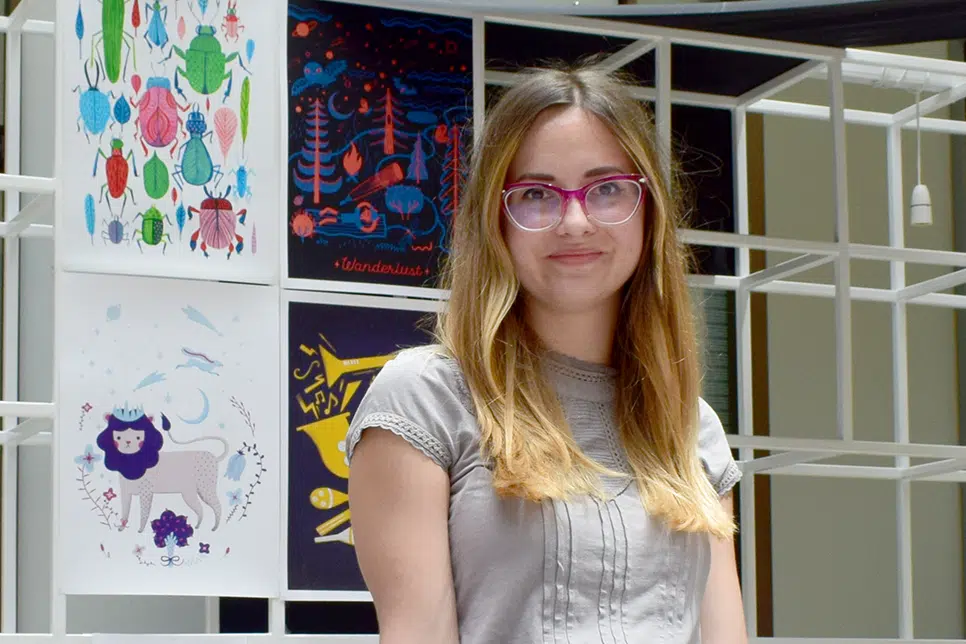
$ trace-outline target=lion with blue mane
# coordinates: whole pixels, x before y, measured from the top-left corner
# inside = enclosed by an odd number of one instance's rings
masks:
[[[146,415],[142,407],[130,407],[126,404],[105,415],[107,425],[98,435],[96,443],[105,454],[104,467],[119,474],[119,487],[122,504],[121,531],[128,527],[132,496],[137,496],[140,508],[139,532],[143,532],[147,524],[155,494],[180,494],[186,505],[198,516],[194,528],[200,527],[204,512],[203,503],[209,506],[214,514],[213,532],[219,526],[222,510],[217,491],[218,463],[228,455],[230,449],[226,440],[217,436],[207,436],[184,441],[176,440],[170,432],[171,422],[161,413],[161,431],[156,427],[152,416]],[[218,457],[206,450],[163,450],[166,435],[174,444],[183,445],[209,440],[216,440],[222,443],[224,450]]]

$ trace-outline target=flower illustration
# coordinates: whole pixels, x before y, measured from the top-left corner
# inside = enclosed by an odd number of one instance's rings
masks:
[[[199,553],[204,554],[209,554],[209,552],[210,544],[204,543],[199,543]]]
[[[102,460],[102,456],[95,454],[93,446],[89,444],[85,448],[84,452],[82,455],[75,457],[74,461],[77,465],[82,467],[87,472],[92,472],[94,468],[94,465]]]
[[[108,490],[103,493],[103,495],[108,502],[109,502],[118,496],[116,494],[113,490],[113,488],[108,488]]]
[[[145,547],[141,545],[136,545],[133,551],[134,555],[139,558],[143,555],[145,551]]]
[[[227,492],[228,501],[230,506],[234,506],[239,504],[242,499],[242,489],[238,487],[238,489]]]
[[[243,449],[238,451],[230,457],[228,463],[225,475],[225,478],[235,481],[239,481],[244,471],[246,463]]]

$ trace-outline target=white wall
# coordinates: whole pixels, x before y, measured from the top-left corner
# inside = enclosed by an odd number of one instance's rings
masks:
[[[49,632],[51,552],[51,461],[49,447],[27,447],[20,450],[19,514],[18,518],[19,554],[18,622],[21,632]],[[22,242],[21,263],[20,400],[47,401],[52,399],[53,285],[53,256],[51,240],[29,239]],[[204,632],[204,601],[200,599],[101,597],[74,597],[68,604],[68,632]],[[50,177],[53,173],[54,132],[54,54],[52,36],[25,35],[23,39],[22,144],[22,173]],[[31,18],[53,20],[55,2],[33,2]],[[78,161],[85,164],[93,159]]]
[[[838,479],[827,480],[774,476],[772,482],[775,636],[846,637],[897,637],[898,625],[895,483]],[[835,349],[833,307],[831,299],[768,295],[770,418],[772,436],[834,438],[836,417]],[[768,235],[830,241],[835,230],[831,176],[831,132],[827,123],[768,116],[765,120],[766,220]],[[914,482],[912,489],[915,633],[918,638],[955,638],[963,636],[963,534],[958,485]],[[953,310],[909,306],[909,379],[912,441],[958,444],[956,360]],[[889,441],[893,438],[891,325],[890,305],[858,302],[853,304],[855,439]],[[888,244],[885,130],[851,125],[846,133],[852,242]],[[923,134],[924,179],[933,194],[934,226],[905,230],[907,246],[951,250],[952,235],[949,137],[943,135]],[[894,112],[912,103],[913,95],[866,88],[846,88],[847,107]],[[889,287],[888,264],[853,261],[852,280],[862,286]],[[907,132],[903,140],[905,199],[915,182],[915,134]],[[817,82],[785,93],[782,97],[825,103],[825,84]],[[945,43],[890,49],[902,53],[947,58]],[[938,274],[937,269],[909,265],[908,283]],[[829,280],[832,271],[811,274]],[[769,257],[769,261],[788,259],[786,255]]]

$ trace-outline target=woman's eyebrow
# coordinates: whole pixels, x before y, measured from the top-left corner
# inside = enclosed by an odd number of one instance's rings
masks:
[[[594,168],[589,170],[584,173],[584,178],[594,178],[611,174],[625,174],[628,172],[617,166],[609,165]],[[527,172],[518,176],[514,181],[539,181],[551,183],[555,180],[555,176],[551,174],[535,172]]]

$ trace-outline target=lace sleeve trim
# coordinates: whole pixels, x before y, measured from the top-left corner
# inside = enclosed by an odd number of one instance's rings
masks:
[[[715,488],[719,496],[724,496],[733,489],[736,484],[742,479],[742,472],[736,463],[732,460],[728,464],[724,472],[715,486]]]
[[[391,432],[399,436],[432,460],[444,470],[448,470],[450,465],[450,456],[442,443],[426,430],[406,418],[392,413],[376,412],[365,416],[360,420],[354,421],[355,428],[347,438],[347,458],[351,461],[353,451],[361,438],[362,432],[368,428],[380,428]]]

